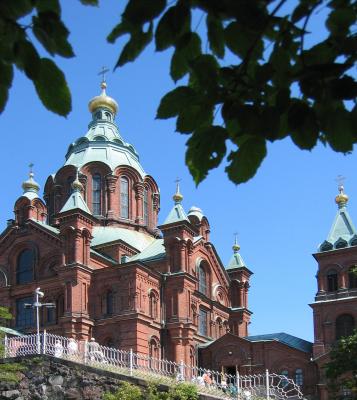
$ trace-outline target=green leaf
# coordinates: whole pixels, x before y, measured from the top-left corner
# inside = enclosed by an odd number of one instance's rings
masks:
[[[306,2],[301,2],[294,10],[291,16],[291,21],[294,23],[298,22],[300,20],[308,15],[310,11],[310,7],[308,3]]]
[[[0,14],[2,17],[9,18],[16,20],[22,17],[23,17],[31,12],[33,8],[33,2],[30,0],[14,0],[8,1],[2,0],[4,1],[0,1]]]
[[[135,29],[132,24],[131,24],[127,21],[123,20],[122,22],[115,26],[107,37],[107,41],[111,43],[115,43],[116,39],[122,36],[131,32],[135,32]]]
[[[30,41],[24,40],[17,42],[14,47],[14,50],[16,66],[21,70],[25,70],[26,76],[32,80],[37,79],[39,73],[40,65],[40,57],[37,51]]]
[[[80,0],[80,1],[83,5],[98,6],[99,4],[99,0]]]
[[[131,37],[127,44],[124,47],[115,66],[115,68],[122,66],[128,62],[134,61],[152,40],[153,30],[153,25],[151,22],[149,28],[147,32],[140,31],[133,33],[131,33]]]
[[[71,95],[63,73],[52,60],[46,58],[42,58],[40,64],[40,69],[38,77],[34,82],[35,87],[39,97],[46,108],[62,116],[68,115],[71,110]]]
[[[67,39],[69,32],[57,14],[53,12],[46,12],[41,14],[40,12],[38,16],[32,16],[33,26],[33,32],[38,40],[51,55],[57,54],[69,58],[74,56],[73,50]]]
[[[179,1],[176,5],[168,9],[159,22],[156,30],[155,35],[156,50],[161,51],[166,49],[175,43],[178,38],[185,32],[190,31],[191,19],[191,15],[190,10],[187,6],[183,1]]]
[[[61,8],[58,0],[36,0],[36,8],[39,13],[48,12],[53,12],[59,15],[61,14]]]
[[[319,130],[315,113],[306,103],[300,100],[294,99],[291,104],[288,111],[288,123],[289,129],[291,133],[291,137],[295,144],[302,149],[306,149],[311,150],[316,144],[318,138]]]
[[[0,61],[0,113],[3,111],[7,102],[9,93],[9,88],[11,87],[13,78],[13,66],[10,64],[4,63]]]
[[[343,100],[354,100],[357,96],[357,82],[351,77],[346,75],[341,78],[332,80],[329,84],[332,96],[336,99]]]
[[[129,21],[135,24],[139,24],[141,25],[156,18],[165,9],[166,5],[166,0],[129,0],[129,1],[122,16],[124,19]]]
[[[273,76],[273,82],[277,84],[279,87],[284,86],[290,86],[290,73],[291,69],[290,58],[288,51],[287,51],[281,47],[275,47],[270,57],[269,62],[273,67],[275,72]]]
[[[250,57],[256,60],[262,56],[263,48],[263,42],[256,31],[250,30],[241,25],[236,22],[231,22],[225,29],[224,33],[225,35],[225,40],[226,44],[231,51],[242,59],[244,59],[247,55],[250,51]]]
[[[219,66],[214,56],[206,54],[202,54],[194,59],[191,64],[194,75],[194,81],[199,85],[201,90],[205,91],[207,89],[212,89],[217,87],[218,82]]]
[[[228,158],[230,164],[226,168],[229,178],[233,183],[239,184],[247,181],[253,177],[267,154],[266,143],[265,139],[260,137],[254,136],[256,137],[250,137],[242,143],[237,151],[231,152]]]
[[[179,114],[181,110],[194,100],[196,96],[195,92],[191,88],[184,86],[180,86],[168,93],[162,98],[158,109],[156,118],[161,119],[166,119],[175,116]]]
[[[345,7],[343,8],[339,8],[331,12],[328,17],[326,21],[326,28],[330,31],[332,35],[339,36],[346,36],[349,31],[350,26],[355,22],[356,14],[351,7]]]
[[[189,70],[189,63],[196,57],[201,53],[201,40],[198,34],[192,32],[188,32],[181,37],[176,45],[176,49],[171,59],[170,74],[173,80],[176,81],[184,76]]]
[[[354,130],[350,113],[344,109],[337,109],[327,115],[326,123],[324,125],[324,132],[326,135],[327,140],[333,150],[340,152],[347,153],[352,151],[354,142]]]
[[[186,106],[181,109],[177,118],[176,125],[176,131],[183,133],[190,133],[195,130],[203,126],[207,126],[212,124],[213,118],[213,106],[203,101],[199,103],[193,103],[193,102],[186,104]]]
[[[186,163],[196,184],[199,184],[207,175],[209,170],[217,167],[221,162],[226,153],[226,147],[225,142],[228,137],[227,131],[223,128],[219,126],[210,126],[202,128],[196,130],[187,142]]]
[[[219,58],[223,58],[225,53],[225,49],[224,32],[222,21],[214,16],[208,13],[206,21],[207,27],[207,35],[209,42],[211,51]]]

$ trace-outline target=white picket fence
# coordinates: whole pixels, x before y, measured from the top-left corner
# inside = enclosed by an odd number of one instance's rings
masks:
[[[242,375],[238,373],[233,375],[188,365],[183,362],[177,363],[168,360],[155,358],[129,351],[102,346],[95,342],[80,341],[44,332],[38,335],[35,334],[11,338],[5,337],[4,342],[4,354],[5,358],[38,354],[43,354],[59,358],[71,360],[76,362],[127,375],[151,379],[169,385],[175,382],[190,382],[196,384],[200,393],[210,393],[222,399],[229,399],[252,400],[256,398],[273,399],[286,399],[290,400],[303,399],[303,395],[299,386],[292,379],[267,371],[262,374]]]

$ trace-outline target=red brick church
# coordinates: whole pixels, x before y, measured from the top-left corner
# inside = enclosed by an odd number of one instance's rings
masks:
[[[15,216],[0,235],[0,304],[9,306],[14,317],[14,328],[27,333],[35,328],[33,310],[24,308],[24,303],[32,303],[34,290],[39,286],[46,296],[44,301],[56,303],[56,309],[43,309],[40,324],[50,332],[81,339],[95,338],[100,343],[154,356],[232,372],[237,366],[241,373],[259,372],[268,369],[294,378],[303,388],[306,394],[324,397],[323,377],[318,374],[335,339],[352,332],[357,317],[357,280],[348,268],[357,263],[357,234],[346,209],[347,198],[342,189],[336,199],[339,209],[329,236],[314,256],[318,262],[318,292],[313,303],[315,338],[314,344],[285,333],[248,336],[248,327],[252,313],[248,307],[249,281],[252,273],[242,260],[237,243],[233,247],[233,255],[228,265],[224,266],[210,239],[210,224],[200,208],[193,207],[186,213],[182,203],[183,198],[177,185],[172,208],[164,223],[157,225],[160,206],[160,194],[157,182],[142,168],[136,149],[122,138],[115,123],[118,104],[108,95],[103,81],[102,92],[88,103],[91,117],[87,133],[69,146],[63,166],[55,173],[50,175],[45,183],[43,201],[39,195],[39,187],[31,170],[29,179],[22,184],[23,192],[14,205]]]

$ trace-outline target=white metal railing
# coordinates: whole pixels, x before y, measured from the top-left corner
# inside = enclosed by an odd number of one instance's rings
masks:
[[[78,341],[74,339],[47,333],[45,331],[38,336],[35,334],[12,338],[4,337],[4,357],[10,357],[43,354],[59,358],[66,359],[123,374],[156,380],[162,383],[171,384],[175,382],[190,382],[198,386],[198,391],[202,393],[210,393],[222,399],[252,400],[258,398],[284,400],[304,399],[300,388],[293,380],[278,374],[266,372],[262,374],[242,375],[238,373],[233,375],[188,365],[183,362],[177,363],[163,359],[159,359],[129,351],[117,349],[100,345],[94,341]]]

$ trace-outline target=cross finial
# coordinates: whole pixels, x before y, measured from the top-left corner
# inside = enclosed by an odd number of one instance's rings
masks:
[[[106,80],[105,74],[110,71],[108,67],[104,66],[103,65],[101,69],[98,74],[98,75],[102,75],[102,83],[107,81]]]
[[[183,197],[181,193],[180,192],[179,181],[180,183],[181,179],[177,177],[175,181],[176,183],[176,192],[173,197],[175,204],[181,203],[181,202],[183,199]]]
[[[29,166],[29,173],[30,177],[33,176],[33,169],[34,163],[31,162],[28,166]]]
[[[344,176],[340,175],[338,175],[336,179],[335,179],[338,184],[338,189],[341,194],[344,190],[344,186],[343,185],[346,178]]]
[[[235,237],[234,242],[233,249],[234,253],[237,253],[240,249],[240,247],[238,243],[238,232],[235,232],[234,235],[234,239]]]

